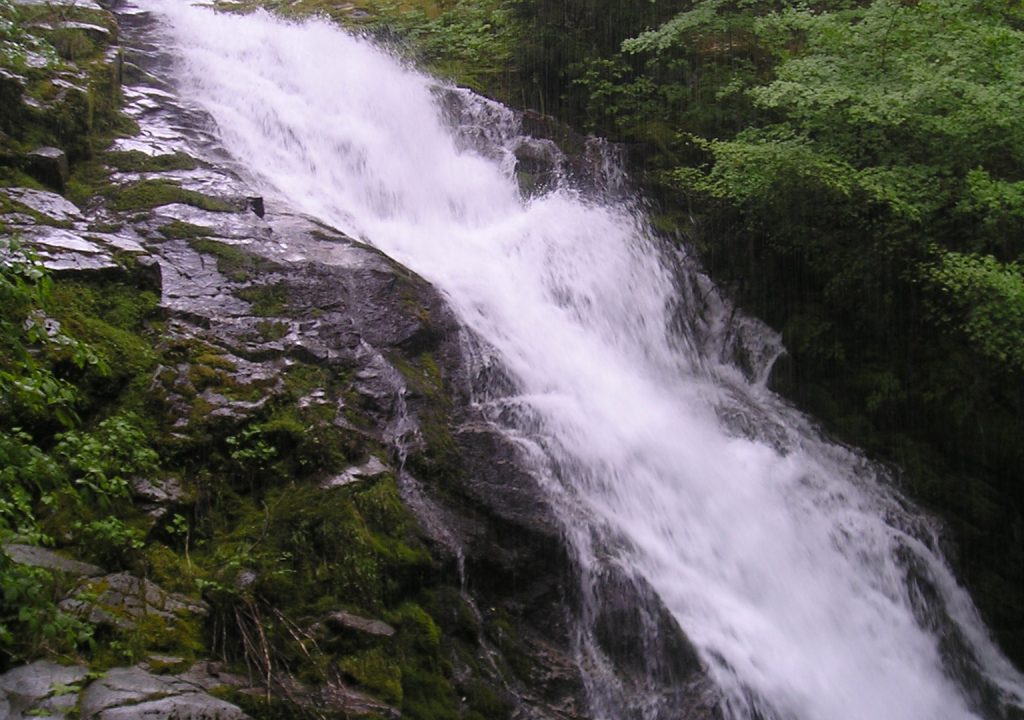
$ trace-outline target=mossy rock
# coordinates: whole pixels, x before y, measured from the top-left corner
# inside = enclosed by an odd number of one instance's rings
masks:
[[[177,203],[190,205],[204,210],[216,212],[233,212],[239,208],[228,201],[183,188],[173,181],[152,179],[144,180],[108,191],[108,200],[111,208],[120,211],[142,210]]]
[[[107,151],[100,156],[100,160],[111,167],[121,172],[148,173],[188,170],[196,169],[200,164],[198,160],[191,156],[180,152],[165,154],[150,155],[140,151]]]
[[[198,252],[215,258],[219,272],[234,282],[242,283],[274,271],[279,266],[274,262],[248,251],[243,247],[205,237],[201,227],[184,223],[175,224],[171,222],[172,231],[188,239],[189,245]],[[268,289],[251,289],[247,293],[250,302],[262,302],[264,307],[282,309],[286,298],[286,289],[272,287]]]
[[[210,228],[176,220],[170,222],[159,227],[157,231],[167,239],[191,239],[208,237],[213,234],[213,230]]]

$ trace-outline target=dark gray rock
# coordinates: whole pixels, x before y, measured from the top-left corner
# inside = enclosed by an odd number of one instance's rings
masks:
[[[70,171],[67,157],[64,151],[58,148],[50,147],[40,147],[26,154],[24,166],[26,172],[41,182],[63,193],[66,183],[70,177]]]
[[[676,621],[647,581],[615,563],[607,562],[588,573],[590,601],[594,616],[589,619],[599,651],[614,669],[614,679],[606,679],[592,691],[600,696],[602,705],[624,720],[641,720],[648,717],[701,718],[720,720],[720,694],[709,681],[704,665]],[[634,700],[644,697],[650,706],[638,709]],[[657,687],[657,696],[650,691]]]
[[[20,564],[60,571],[72,575],[91,577],[103,575],[105,571],[100,567],[65,557],[54,552],[41,547],[28,545],[8,543],[2,546],[3,552],[14,561]]]
[[[251,196],[246,198],[247,208],[253,212],[256,216],[262,219],[265,214],[264,198],[260,196]]]
[[[10,132],[21,117],[23,105],[22,100],[25,84],[25,78],[4,68],[0,68],[0,131]]]
[[[133,497],[146,503],[161,505],[168,505],[179,504],[185,500],[186,494],[178,480],[171,477],[155,479],[136,477],[129,480],[129,488]]]
[[[108,28],[91,23],[72,21],[62,21],[54,25],[55,29],[80,31],[93,41],[102,44],[110,43],[114,39],[113,34]]]
[[[343,611],[339,611],[328,614],[322,621],[325,625],[335,630],[345,630],[354,631],[368,635],[383,637],[390,637],[394,635],[395,629],[383,621],[367,618]]]
[[[312,707],[324,708],[346,716],[375,716],[395,720],[402,716],[398,710],[353,689],[348,687],[338,680],[328,683],[313,696],[314,701]]]

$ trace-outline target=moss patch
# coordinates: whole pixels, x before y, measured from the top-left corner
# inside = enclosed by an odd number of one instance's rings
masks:
[[[152,155],[139,151],[110,151],[102,154],[99,158],[109,166],[119,171],[140,173],[149,172],[160,172],[196,169],[199,165],[199,161],[184,153]]]
[[[212,234],[212,230],[204,226],[200,226],[178,220],[174,220],[158,228],[161,235],[168,239],[191,239],[203,237],[207,237]]]
[[[271,272],[276,268],[276,264],[252,253],[239,246],[229,244],[212,239],[193,236],[189,241],[190,246],[199,253],[213,256],[216,260],[218,271],[234,282],[245,282],[257,276]],[[190,226],[195,229],[200,226]]]
[[[279,317],[287,313],[288,288],[286,284],[281,283],[248,286],[236,292],[237,296],[251,304],[251,312],[256,315],[262,316]]]
[[[173,182],[165,180],[144,180],[126,186],[113,189],[108,195],[110,207],[115,210],[124,211],[147,209],[175,203],[187,204],[204,210],[218,212],[231,212],[238,209],[223,199],[208,196],[198,192],[185,189]]]

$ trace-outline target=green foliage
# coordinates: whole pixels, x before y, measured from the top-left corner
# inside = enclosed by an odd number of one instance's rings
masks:
[[[726,0],[618,4],[521,0],[510,5],[524,30],[515,54],[524,86],[523,102],[630,145],[665,228],[692,241],[713,277],[751,311],[781,330],[789,353],[777,367],[772,381],[842,437],[904,467],[918,500],[942,512],[971,557],[958,568],[1011,655],[1024,657],[1019,608],[1024,605],[1024,570],[1015,541],[1022,523],[1024,451],[1013,438],[1024,434],[1024,379],[1021,293],[1024,225],[1024,8],[1004,0],[829,0],[807,4]]]
[[[414,14],[389,12],[390,22],[398,21],[404,29],[403,36],[416,47],[422,59],[431,70],[481,92],[499,93],[508,86],[505,77],[511,70],[517,28],[505,4],[497,0],[461,0],[446,7],[432,19],[424,14],[417,18]]]
[[[15,536],[31,542],[40,542],[48,539],[36,523],[35,508],[37,499],[44,504],[52,504],[63,479],[57,462],[32,442],[32,437],[22,430],[15,428],[0,432],[0,518],[0,537]]]
[[[55,374],[50,366],[67,361],[80,369],[88,364],[96,365],[100,362],[90,348],[62,332],[60,325],[46,313],[53,287],[52,281],[37,262],[13,242],[0,251],[4,255],[0,273],[0,371],[0,411],[11,418],[32,419],[51,414],[67,427],[74,422],[75,390],[70,384]]]
[[[74,484],[87,493],[102,506],[117,497],[126,497],[128,492],[127,476],[152,474],[157,471],[157,454],[147,446],[146,436],[138,426],[136,418],[130,415],[119,415],[104,420],[93,431],[86,433],[73,430],[59,435],[54,453],[65,460],[70,470]]]
[[[242,472],[250,476],[266,469],[270,463],[277,455],[277,449],[265,439],[262,429],[256,426],[245,427],[238,435],[229,436],[226,440],[229,450],[229,456],[239,467]]]
[[[0,669],[6,669],[20,660],[34,657],[46,652],[57,653],[73,652],[79,647],[90,645],[92,638],[92,627],[78,618],[60,611],[56,604],[59,594],[59,584],[49,571],[16,564],[5,555],[0,553],[0,648]]]
[[[925,278],[941,293],[943,302],[933,302],[933,306],[940,315],[939,320],[944,325],[950,324],[959,329],[974,346],[979,353],[998,366],[1005,366],[1024,372],[1024,268],[1019,264],[1004,264],[992,257],[944,251],[937,263],[925,269]]]
[[[65,330],[65,324],[55,320],[57,292],[53,280],[40,264],[14,244],[8,246],[0,270],[0,348],[2,395],[0,411],[0,541],[16,540],[34,544],[53,543],[54,530],[60,531],[62,541],[89,547],[89,556],[120,565],[141,548],[141,534],[115,515],[98,518],[93,513],[114,511],[127,495],[128,477],[157,471],[157,457],[135,415],[123,411],[91,425],[84,424],[76,411],[84,400],[77,385],[69,379],[87,368],[101,376],[110,372],[94,346]],[[69,652],[91,639],[88,625],[59,611],[60,585],[48,571],[23,567],[0,555],[0,584],[5,589],[0,608],[0,646],[6,654],[0,666],[49,652]]]
[[[85,557],[102,564],[106,568],[116,569],[132,567],[139,556],[139,552],[145,547],[144,534],[139,529],[132,527],[117,517],[108,517],[85,522],[80,521],[73,523],[72,528],[78,540],[86,550]]]

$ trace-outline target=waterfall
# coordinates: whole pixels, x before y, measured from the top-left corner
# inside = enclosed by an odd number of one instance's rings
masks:
[[[616,563],[651,586],[693,643],[723,697],[723,712],[730,717],[806,720],[943,720],[1005,716],[1024,699],[1024,679],[995,648],[965,591],[958,586],[937,549],[936,528],[895,493],[883,472],[854,451],[824,440],[811,423],[762,386],[773,343],[750,347],[767,359],[744,373],[728,361],[729,311],[682,253],[662,244],[626,192],[614,163],[599,168],[613,189],[589,191],[564,180],[525,198],[514,180],[515,148],[522,143],[515,113],[461,91],[447,89],[368,42],[321,21],[289,23],[262,13],[229,15],[171,0],[147,0],[146,6],[166,17],[168,42],[182,60],[175,71],[182,95],[215,118],[226,151],[259,178],[271,207],[275,198],[371,243],[440,287],[466,327],[484,340],[516,389],[479,397],[496,421],[538,456],[537,469],[556,498],[585,575],[599,563]],[[613,720],[624,712],[601,687],[615,679],[602,675],[599,649],[584,623],[579,635],[580,657],[590,675],[593,716]],[[638,718],[673,718],[664,688],[650,688],[650,697],[633,699]]]

